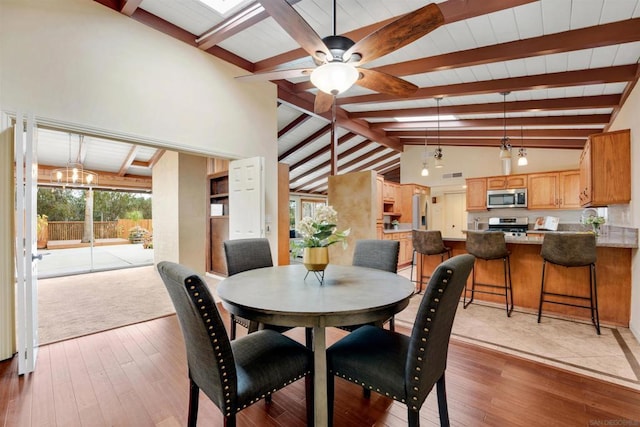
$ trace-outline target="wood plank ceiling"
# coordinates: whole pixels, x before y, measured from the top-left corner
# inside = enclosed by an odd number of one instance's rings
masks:
[[[500,146],[506,114],[507,134],[520,145],[530,148],[558,148],[581,149],[588,135],[606,130],[640,76],[640,0],[436,0],[444,16],[444,24],[426,36],[394,52],[368,63],[366,67],[404,78],[420,88],[408,98],[399,98],[374,92],[355,85],[337,98],[337,173],[371,169],[390,176],[399,175],[400,153],[405,145],[423,145],[427,136],[431,144],[436,138],[438,103],[440,116],[440,143],[445,151],[447,146]],[[311,65],[308,55],[261,7],[260,3],[248,0],[224,17],[195,0],[94,0],[235,65],[250,73]],[[331,138],[330,114],[313,114],[314,89],[307,78],[294,77],[272,82],[278,86],[278,127],[279,161],[290,164],[290,189],[295,192],[324,193],[330,172]],[[430,1],[356,0],[337,0],[336,31],[356,41],[397,17],[422,7]],[[332,0],[288,0],[321,37],[331,34],[333,19]],[[431,115],[429,120],[415,119]]]

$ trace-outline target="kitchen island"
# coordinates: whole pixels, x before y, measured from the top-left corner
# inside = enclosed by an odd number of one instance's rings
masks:
[[[631,288],[631,272],[632,250],[638,247],[637,229],[619,229],[610,231],[605,235],[599,236],[597,242],[597,287],[600,323],[628,327],[630,318]],[[525,237],[506,238],[508,248],[512,254],[510,258],[514,303],[517,309],[537,313],[539,301],[542,272],[542,260],[540,253],[544,232],[537,231]],[[547,291],[576,295],[588,295],[588,268],[567,268],[547,263]],[[504,275],[501,262],[489,262],[477,259],[475,265],[477,282],[482,283],[502,283]],[[556,315],[562,317],[590,320],[590,310],[554,304],[544,304],[543,315]],[[445,245],[451,247],[454,255],[465,253],[465,238],[445,238]],[[439,256],[424,257],[422,267],[427,275],[434,270],[441,260]],[[495,303],[504,304],[504,297],[476,293],[475,299]],[[468,309],[474,309],[472,304]],[[470,288],[471,278],[468,283]]]

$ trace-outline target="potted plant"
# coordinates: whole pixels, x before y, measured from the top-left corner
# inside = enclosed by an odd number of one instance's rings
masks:
[[[601,216],[597,216],[593,215],[587,217],[584,222],[587,225],[591,225],[593,231],[596,236],[598,236],[600,232],[600,226],[605,223],[605,218]]]
[[[391,223],[393,227],[394,230],[398,230],[399,228],[399,221],[396,219],[395,219],[391,221]]]
[[[347,244],[346,239],[351,230],[337,231],[337,223],[338,215],[332,206],[321,206],[316,209],[314,217],[304,217],[298,224],[296,230],[299,234],[301,238],[295,245],[296,252],[303,251],[303,263],[308,271],[323,271],[329,262],[328,251],[328,246],[340,242],[342,242],[344,248]]]

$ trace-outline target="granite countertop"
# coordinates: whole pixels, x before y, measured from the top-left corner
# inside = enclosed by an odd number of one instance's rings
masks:
[[[596,245],[599,247],[629,248],[638,248],[638,230],[634,228],[616,227],[610,227],[610,229],[603,229],[600,235],[598,236]],[[526,237],[521,237],[505,236],[506,242],[512,244],[536,244],[541,245],[544,233],[548,233],[551,231],[535,230],[529,230]],[[445,241],[466,241],[466,238],[444,238]],[[557,233],[567,233],[576,231],[557,231]],[[462,231],[466,232],[467,230]]]

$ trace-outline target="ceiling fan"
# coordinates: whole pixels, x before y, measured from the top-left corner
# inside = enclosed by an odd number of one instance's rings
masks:
[[[317,113],[323,113],[330,109],[336,96],[351,87],[354,83],[374,91],[406,98],[418,89],[416,85],[390,74],[359,67],[364,64],[394,51],[422,37],[442,25],[444,18],[438,6],[432,3],[400,17],[356,42],[346,37],[336,35],[336,6],[334,1],[333,22],[333,35],[322,39],[286,0],[259,0],[260,4],[280,26],[310,54],[317,67],[311,68],[281,69],[257,73],[238,78],[248,80],[262,79],[271,80],[310,76],[312,83],[318,88],[313,109]],[[329,85],[323,86],[329,77],[334,80]]]

